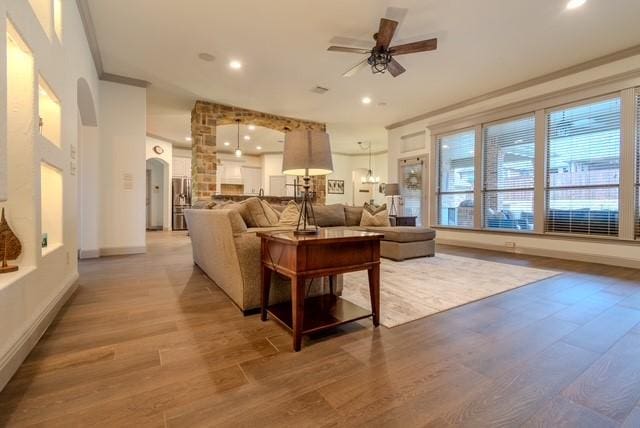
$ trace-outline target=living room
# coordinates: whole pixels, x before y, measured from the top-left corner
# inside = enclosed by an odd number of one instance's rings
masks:
[[[1,59],[0,163],[0,426],[239,426],[260,423],[267,426],[640,426],[640,44],[640,4],[633,0],[451,1],[260,2],[251,0],[229,2],[92,0],[0,0]]]

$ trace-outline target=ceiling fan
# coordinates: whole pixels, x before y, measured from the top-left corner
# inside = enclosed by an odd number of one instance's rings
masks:
[[[437,38],[418,41],[389,47],[399,22],[397,21],[385,18],[381,18],[378,32],[373,35],[375,42],[375,46],[370,49],[366,49],[353,47],[333,46],[328,47],[328,51],[364,54],[368,56],[344,73],[342,77],[350,77],[356,74],[362,68],[368,64],[374,74],[388,72],[395,78],[407,70],[395,60],[394,56],[421,52],[432,51],[437,49]]]

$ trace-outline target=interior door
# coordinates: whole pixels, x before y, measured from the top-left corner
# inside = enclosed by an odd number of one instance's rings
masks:
[[[416,216],[416,226],[421,226],[426,223],[427,214],[428,210],[426,197],[428,193],[427,180],[428,176],[426,167],[427,163],[423,156],[409,159],[403,159],[399,161],[399,179],[400,183],[401,195],[399,202],[399,215],[404,216]]]

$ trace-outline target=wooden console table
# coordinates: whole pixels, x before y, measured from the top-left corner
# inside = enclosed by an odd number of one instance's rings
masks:
[[[292,231],[268,232],[257,233],[261,240],[262,280],[261,285],[261,319],[266,322],[268,313],[292,332],[294,351],[300,351],[302,335],[317,332],[343,324],[372,316],[374,326],[379,326],[380,288],[380,244],[383,234],[348,230],[321,229],[318,235],[304,236],[295,236]],[[372,313],[335,295],[334,290],[337,275],[367,269],[368,274]],[[291,279],[291,301],[268,306],[272,272],[276,272]],[[306,279],[330,277],[330,294],[305,298]]]

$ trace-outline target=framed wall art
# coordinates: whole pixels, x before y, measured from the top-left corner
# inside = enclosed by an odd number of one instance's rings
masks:
[[[327,180],[327,186],[328,194],[344,194],[344,180]]]

